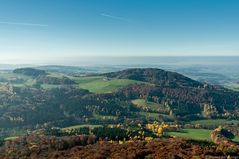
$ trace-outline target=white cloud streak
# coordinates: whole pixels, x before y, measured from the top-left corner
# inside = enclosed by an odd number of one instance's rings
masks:
[[[101,16],[113,19],[127,22],[129,22],[131,21],[127,19],[122,17],[114,16],[109,14],[103,13],[101,13]]]
[[[0,21],[0,24],[11,25],[27,26],[38,27],[48,27],[48,25],[43,24],[29,23],[18,22],[14,22]]]

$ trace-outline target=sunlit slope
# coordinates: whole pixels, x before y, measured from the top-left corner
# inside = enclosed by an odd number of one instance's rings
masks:
[[[88,77],[84,77],[74,78],[75,82],[78,83],[79,87],[85,89],[89,90],[90,92],[97,93],[109,93],[117,91],[119,89],[131,84],[138,83],[143,83],[138,81],[133,80],[125,79],[107,78],[102,76],[90,76]]]

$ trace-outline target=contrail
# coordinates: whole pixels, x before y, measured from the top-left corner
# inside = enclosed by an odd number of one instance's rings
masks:
[[[129,22],[129,20],[125,18],[111,15],[110,14],[102,13],[101,12],[101,16],[102,16],[113,19],[124,21]]]
[[[0,24],[14,25],[28,26],[42,27],[46,27],[49,25],[42,24],[28,23],[24,23],[14,22],[0,21]]]

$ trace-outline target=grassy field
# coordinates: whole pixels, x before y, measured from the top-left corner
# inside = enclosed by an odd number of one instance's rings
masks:
[[[157,113],[147,112],[142,111],[138,113],[140,114],[139,115],[143,116],[147,119],[152,119],[156,121],[159,121],[161,117],[162,118],[163,118],[164,121],[173,121],[174,119],[175,118],[171,116],[166,114]]]
[[[162,108],[162,105],[161,105],[157,103],[146,101],[144,100],[146,99],[134,99],[136,100],[132,100],[132,103],[139,107],[140,108],[145,109],[143,108],[148,108],[155,111],[160,110],[158,109]]]
[[[225,87],[232,90],[237,91],[239,91],[239,84],[237,83],[229,83],[231,84],[226,84]]]
[[[144,83],[142,82],[126,79],[115,79],[117,78],[109,79],[105,78],[107,77],[99,76],[90,76],[78,77],[68,76],[61,73],[50,72],[48,75],[49,76],[61,78],[64,76],[65,76],[73,80],[77,83],[75,86],[81,88],[89,90],[90,92],[97,93],[110,93],[118,90],[119,89],[131,84],[138,83]],[[14,79],[21,79],[24,81],[20,83],[12,83],[12,85],[20,87],[27,85],[32,85],[36,82],[34,78],[28,76],[16,74],[9,72],[0,72],[0,74],[1,78],[5,80]],[[62,86],[61,85],[45,84],[41,84],[42,88],[46,89],[50,89]]]
[[[119,118],[116,116],[111,116],[107,115],[109,116],[104,115],[100,115],[96,114],[93,113],[93,115],[94,119],[99,120],[116,120]]]
[[[169,132],[168,135],[173,136],[184,138],[191,139],[199,140],[203,140],[212,141],[210,135],[210,134],[212,130],[202,129],[184,129],[180,132]],[[237,142],[239,142],[239,136],[234,136],[236,137],[232,139],[232,141]]]
[[[236,137],[231,140],[238,143],[239,143],[239,136],[234,136]]]
[[[62,85],[48,84],[41,84],[41,87],[44,89],[49,89],[60,88],[64,85]]]
[[[4,139],[5,141],[17,139],[18,137],[19,136],[14,136],[12,137],[7,137]]]
[[[139,114],[146,117],[147,118],[151,118],[155,120],[158,120],[159,118],[159,113],[155,113],[145,112],[140,112]]]
[[[112,79],[106,80],[104,77],[100,76],[92,76],[90,77],[82,77],[74,78],[74,81],[78,83],[80,88],[86,89],[90,91],[90,92],[97,93],[110,93],[118,90],[119,89],[124,87],[130,84],[137,83],[139,82],[137,81],[125,79]]]
[[[184,129],[180,132],[169,132],[168,135],[173,136],[184,138],[191,139],[200,140],[204,140],[211,141],[211,137],[210,136],[211,130],[203,129]]]
[[[102,125],[75,125],[73,126],[62,128],[62,130],[71,129],[76,129],[84,127],[94,128],[97,127],[102,127]]]
[[[56,72],[46,72],[48,73],[47,77],[48,76],[59,78],[66,77],[71,77],[66,75],[67,74]]]
[[[233,120],[219,119],[209,119],[205,120],[198,120],[190,122],[191,124],[195,124],[208,125],[217,125],[215,126],[230,124],[235,123],[233,124],[238,124],[239,122],[238,120]]]
[[[19,74],[17,74],[10,72],[1,72],[0,70],[0,78],[1,80],[5,80],[5,82],[0,82],[0,83],[4,84],[9,83],[14,86],[17,87],[30,86],[34,84],[35,83],[35,79],[34,79],[31,77]],[[18,81],[23,80],[20,82]],[[19,82],[16,82],[17,81]]]
[[[155,120],[158,121],[159,119],[159,117],[165,119],[166,121],[170,120],[174,120],[174,117],[173,117],[169,115],[168,114],[168,110],[167,112],[166,108],[161,105],[157,103],[146,101],[143,99],[137,99],[130,101],[139,108],[143,109],[139,114],[146,117],[148,119],[150,118]],[[145,109],[147,109],[158,113],[153,113],[151,112],[145,111]]]
[[[80,88],[89,90],[90,92],[97,93],[109,93],[113,92],[130,84],[137,83],[138,81],[129,80],[125,79],[113,79],[107,80],[105,77],[101,76],[91,76],[79,77],[75,77],[67,76],[72,80],[73,80],[78,84],[74,85]],[[60,87],[62,86],[60,85],[44,84],[40,85],[45,89],[50,89]],[[51,73],[51,76],[57,77],[61,77],[64,75],[56,73]]]

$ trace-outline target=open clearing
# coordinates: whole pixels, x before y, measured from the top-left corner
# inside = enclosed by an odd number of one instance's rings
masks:
[[[210,136],[211,130],[203,129],[182,129],[182,131],[178,132],[169,132],[168,135],[173,136],[185,138],[190,139],[203,140],[212,141]]]
[[[87,124],[89,125],[85,124],[87,125],[76,125],[63,128],[62,129],[62,130],[71,129],[78,129],[84,127],[94,128],[98,127],[102,127],[102,125],[93,125]]]
[[[203,120],[196,120],[189,123],[194,124],[198,124],[202,125],[215,126],[223,125],[232,124],[239,124],[239,121],[238,120],[234,120],[218,119],[207,119]]]
[[[136,100],[132,100],[132,103],[138,107],[142,109],[149,109],[155,111],[159,111],[157,110],[163,109],[163,106],[157,103],[146,101],[144,100],[146,99],[134,99]]]
[[[98,76],[92,76],[88,77],[82,77],[74,78],[75,82],[78,83],[79,87],[85,89],[89,90],[90,92],[97,93],[110,93],[118,90],[119,89],[131,84],[137,83],[141,83],[138,81],[131,80],[125,79],[107,79],[106,77]]]

